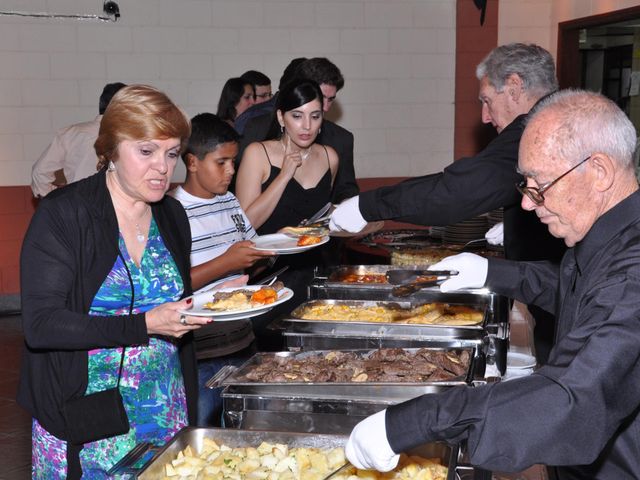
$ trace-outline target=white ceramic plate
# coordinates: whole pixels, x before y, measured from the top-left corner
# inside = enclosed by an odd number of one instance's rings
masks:
[[[304,246],[298,246],[297,244],[298,238],[279,233],[275,234],[263,235],[252,239],[255,245],[255,249],[265,251],[271,251],[281,255],[288,254],[293,254],[303,252],[327,243],[329,240],[329,236],[322,236],[320,242],[312,245]]]
[[[254,307],[242,310],[235,310],[223,312],[210,310],[211,309],[204,308],[204,304],[211,301],[215,292],[209,291],[194,295],[193,298],[193,308],[179,311],[184,314],[193,316],[210,317],[217,321],[230,321],[253,317],[267,312],[276,306],[287,301],[293,297],[293,291],[288,288],[283,288],[278,293],[278,299],[273,303]],[[217,290],[221,292],[232,292],[238,290],[250,290],[254,291],[259,290],[263,286],[255,285],[247,285],[247,286],[235,288],[226,288]]]
[[[536,359],[534,356],[522,353],[516,352],[507,352],[507,367],[511,369],[525,369],[532,368],[536,366]]]

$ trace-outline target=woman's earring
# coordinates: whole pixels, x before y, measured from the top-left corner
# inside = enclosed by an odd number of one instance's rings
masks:
[[[321,132],[321,126],[318,130],[318,134],[322,133]]]
[[[282,134],[284,134],[284,125],[280,125],[281,133]]]
[[[108,166],[108,171],[113,172],[116,170],[116,167],[113,161],[109,161]]]

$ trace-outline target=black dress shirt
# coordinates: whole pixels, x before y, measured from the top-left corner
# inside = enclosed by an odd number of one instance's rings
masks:
[[[525,115],[521,115],[510,124],[482,151],[473,157],[460,158],[440,173],[410,179],[393,186],[385,187],[361,193],[359,203],[362,215],[368,221],[393,219],[421,225],[438,226],[449,225],[504,206],[504,245],[507,258],[517,260],[550,260],[559,261],[565,249],[564,243],[550,235],[546,226],[540,222],[534,212],[526,212],[520,207],[521,196],[514,185],[523,179],[517,172],[517,165],[519,144],[524,128]]]
[[[501,294],[557,312],[556,344],[551,352],[548,364],[529,376],[475,388],[454,388],[442,394],[423,396],[389,408],[387,416],[388,438],[393,449],[398,452],[415,445],[434,440],[468,441],[471,463],[486,469],[504,471],[520,471],[533,464],[554,465],[559,479],[637,479],[640,474],[640,240],[640,193],[636,192],[600,217],[582,241],[566,253],[560,266],[545,262],[516,262],[490,258],[487,286]]]

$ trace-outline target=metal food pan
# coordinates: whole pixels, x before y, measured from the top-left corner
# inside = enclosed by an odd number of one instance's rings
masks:
[[[365,288],[361,288],[352,284],[329,284],[326,278],[315,277],[308,287],[308,299],[313,300],[354,300],[377,301],[405,302],[415,305],[426,303],[447,303],[455,305],[463,305],[485,307],[488,314],[488,320],[490,324],[504,324],[508,323],[510,303],[508,298],[497,294],[485,288],[462,290],[444,293],[435,288],[422,289],[409,297],[399,299],[391,294],[391,284],[384,288],[373,286]]]
[[[483,321],[475,325],[459,325],[417,324],[356,321],[335,321],[329,318],[325,321],[302,319],[305,309],[317,306],[338,306],[342,305],[357,308],[379,307],[407,309],[414,307],[411,302],[374,301],[364,300],[345,300],[323,299],[321,300],[310,300],[301,304],[289,315],[282,319],[288,332],[323,334],[331,335],[338,334],[346,336],[355,335],[373,337],[416,339],[437,337],[460,338],[481,338],[490,316],[486,305],[467,305],[483,312]]]
[[[310,333],[284,330],[283,334],[287,349],[294,351],[306,350],[346,350],[392,348],[444,348],[451,349],[473,347],[482,347],[482,339],[476,338],[456,338],[444,336],[422,336],[418,337],[388,336],[371,336],[367,334],[343,334],[339,332],[330,334],[310,332]]]
[[[343,279],[350,274],[361,275],[386,275],[387,271],[397,269],[398,267],[387,265],[343,265],[334,267],[327,272],[326,281],[326,286],[345,287],[369,289],[379,289],[390,290],[393,286],[387,282],[381,283],[370,283],[348,282]],[[418,269],[408,267],[406,270]]]
[[[288,431],[339,434],[349,434],[358,422],[377,412],[407,399],[397,396],[398,390],[383,392],[376,396],[371,396],[364,392],[363,397],[355,394],[348,398],[332,398],[331,392],[327,392],[326,398],[305,398],[299,395],[269,394],[246,387],[229,386],[222,391],[225,427],[257,430],[270,429],[284,429]],[[432,385],[429,389],[430,393],[444,392],[449,387]]]
[[[486,288],[463,289],[451,292],[441,292],[438,287],[425,288],[413,294],[409,297],[394,297],[391,292],[393,285],[389,284],[364,284],[345,282],[330,281],[329,276],[333,274],[329,272],[328,276],[316,275],[308,287],[310,298],[327,298],[342,299],[406,301],[416,303],[438,302],[460,304],[482,304],[492,307],[498,295]],[[353,267],[366,269],[370,266],[355,266]],[[389,266],[379,266],[384,269]]]
[[[470,354],[470,363],[464,376],[453,378],[449,380],[425,382],[348,382],[344,383],[332,382],[315,383],[311,382],[253,382],[244,378],[247,372],[270,357],[276,356],[300,359],[309,356],[329,353],[329,351],[280,352],[259,352],[221,381],[222,386],[233,386],[236,392],[242,392],[247,394],[285,396],[295,397],[305,399],[336,399],[340,400],[387,399],[396,403],[427,393],[434,393],[434,386],[439,388],[447,386],[467,385],[473,381],[475,368],[477,363],[475,356],[476,352],[474,348],[456,349],[457,354],[462,350],[468,350]],[[362,355],[371,354],[374,350],[351,350]],[[404,349],[412,353],[418,349]],[[435,350],[447,350],[445,349],[431,349]]]
[[[329,435],[272,431],[256,431],[232,429],[204,428],[187,427],[182,430],[163,448],[156,455],[151,462],[142,469],[137,477],[141,480],[155,480],[164,476],[164,465],[175,459],[180,451],[189,446],[196,452],[202,451],[205,437],[232,447],[252,446],[256,447],[264,441],[272,443],[281,443],[292,447],[310,447],[328,449],[345,446],[348,437],[344,435]],[[456,447],[441,443],[430,443],[412,450],[409,453],[428,458],[438,458],[443,464],[449,468],[448,480],[454,480],[456,476],[457,459],[460,451]]]

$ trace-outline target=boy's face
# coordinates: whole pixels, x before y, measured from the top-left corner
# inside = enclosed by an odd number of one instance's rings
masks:
[[[217,146],[215,150],[209,153],[202,159],[192,158],[189,165],[189,192],[194,195],[203,198],[212,198],[217,195],[223,195],[227,192],[234,173],[234,160],[238,153],[238,144],[235,142],[227,142]]]

